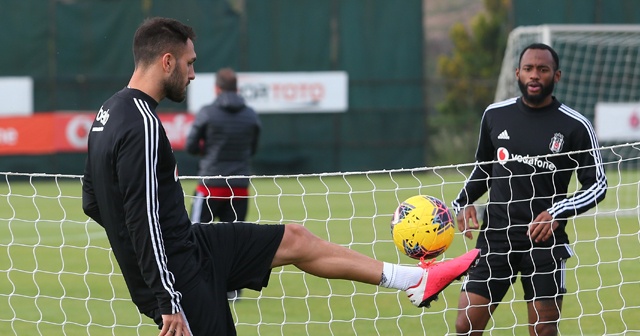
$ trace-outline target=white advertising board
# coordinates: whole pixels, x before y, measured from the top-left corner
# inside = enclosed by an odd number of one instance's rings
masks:
[[[595,109],[595,116],[594,125],[599,141],[636,141],[640,140],[640,102],[629,102],[625,103],[609,102],[597,102]]]
[[[345,112],[348,108],[348,78],[346,72],[337,71],[335,72],[284,72],[280,73],[272,72],[259,73],[255,72],[237,73],[239,94],[244,97],[248,105],[252,107],[259,113],[302,113],[313,112],[326,113]],[[187,95],[188,110],[192,113],[196,113],[205,105],[212,103],[215,98],[215,73],[196,73],[196,78],[189,84]]]
[[[25,116],[33,114],[33,81],[31,77],[0,77],[0,101],[3,101],[0,105],[0,116]]]

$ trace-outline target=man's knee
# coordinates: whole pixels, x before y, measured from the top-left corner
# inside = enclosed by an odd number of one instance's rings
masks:
[[[485,328],[492,314],[497,307],[497,304],[492,304],[489,299],[481,295],[465,291],[461,291],[458,304],[458,312],[455,324],[456,332],[459,335],[480,335]]]
[[[455,324],[456,333],[459,335],[467,335],[471,329],[471,326],[469,318],[465,312],[466,311],[459,311],[457,317]]]
[[[284,234],[274,260],[274,265],[294,264],[311,255],[308,251],[313,248],[314,240],[320,239],[314,235],[305,227],[299,224],[286,224]]]
[[[314,234],[310,231],[303,225],[291,223],[285,225],[285,233],[283,238],[287,244],[291,244],[296,247],[297,250],[311,250],[315,249],[319,245],[326,244],[327,242]]]
[[[534,326],[534,330],[531,335],[550,336],[554,336],[558,334],[558,326],[557,322],[549,321],[551,322],[542,322],[538,323]]]
[[[557,335],[562,303],[562,297],[554,299],[541,299],[537,300],[532,303],[529,303],[529,323],[534,327],[529,329],[532,335]]]
[[[303,245],[310,239],[315,236],[305,227],[303,225],[291,223],[285,225],[285,231],[283,239],[283,244]]]

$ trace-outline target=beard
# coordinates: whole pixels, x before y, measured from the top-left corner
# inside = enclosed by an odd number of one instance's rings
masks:
[[[186,98],[186,86],[183,81],[183,75],[177,68],[171,75],[168,80],[164,84],[164,89],[166,97],[170,100],[176,102],[183,102]]]
[[[534,105],[537,105],[541,103],[549,96],[553,93],[555,84],[552,80],[549,85],[541,85],[541,89],[540,93],[536,94],[529,94],[527,89],[527,85],[518,79],[518,85],[524,99],[528,102]]]

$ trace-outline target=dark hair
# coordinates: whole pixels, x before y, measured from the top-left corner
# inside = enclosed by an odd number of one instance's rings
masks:
[[[180,56],[181,49],[186,44],[188,39],[195,40],[195,33],[192,27],[185,25],[174,19],[157,17],[147,18],[138,28],[135,33],[133,43],[133,50],[134,62],[136,66],[149,64],[158,57],[168,52],[177,57]]]
[[[519,68],[524,54],[527,50],[532,49],[544,50],[548,50],[551,54],[555,63],[554,71],[556,71],[560,68],[559,59],[557,52],[551,47],[545,44],[541,43],[533,43],[523,49],[520,55],[518,66]]]
[[[216,78],[216,86],[220,88],[221,90],[226,91],[237,91],[237,78],[235,72],[230,68],[223,68],[217,71]]]

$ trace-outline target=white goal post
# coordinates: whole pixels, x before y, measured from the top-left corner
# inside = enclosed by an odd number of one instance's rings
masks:
[[[81,177],[64,175],[0,173],[0,329],[4,335],[153,335],[158,332],[152,321],[140,315],[132,304],[102,228],[83,214],[81,208]],[[390,229],[391,215],[400,201],[417,194],[433,195],[450,204],[468,176],[472,164],[383,171],[277,176],[251,176],[249,220],[264,224],[287,222],[301,223],[321,237],[381,260],[409,264],[416,262],[399,253],[391,240]],[[639,175],[640,143],[602,147],[609,183],[607,198],[593,210],[569,221],[567,228],[576,255],[567,262],[567,287],[560,329],[562,335],[625,335],[640,333],[640,182]],[[441,335],[454,333],[460,282],[450,285],[430,309],[419,309],[411,305],[402,292],[340,280],[326,280],[307,275],[292,266],[273,269],[269,286],[261,292],[245,290],[240,301],[230,301],[239,335]],[[527,334],[526,305],[518,282],[504,299],[487,328],[487,334]],[[472,248],[475,244],[457,232],[452,245],[440,259],[450,259]],[[198,177],[181,177],[188,207]]]

